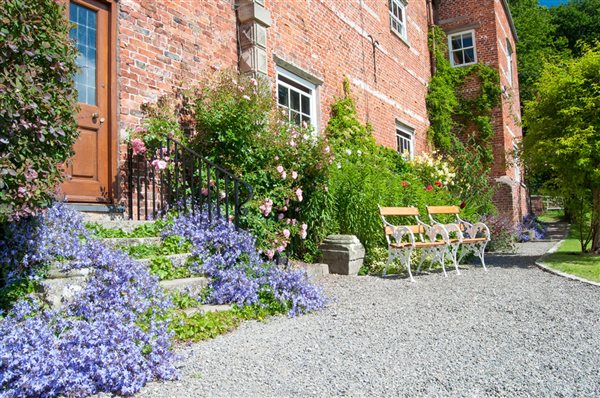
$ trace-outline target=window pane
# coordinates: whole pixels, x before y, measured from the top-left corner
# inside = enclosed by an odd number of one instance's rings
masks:
[[[290,117],[291,121],[299,125],[300,123],[301,125],[301,116],[298,112],[292,111],[290,113]]]
[[[456,36],[452,38],[451,43],[452,49],[455,50],[462,48],[460,36]]]
[[[457,51],[453,52],[453,55],[454,65],[459,65],[464,64],[464,61],[463,54],[462,50]]]
[[[310,114],[310,100],[308,96],[301,95],[301,112],[305,114]]]
[[[473,47],[473,39],[471,34],[470,33],[468,34],[463,35],[463,46],[466,47]]]
[[[78,92],[78,100],[81,102],[96,105],[96,55],[97,57],[96,43],[97,13],[93,11],[77,4],[71,3],[69,7],[70,13],[70,21],[73,25],[69,36],[76,41],[76,46],[80,53],[77,58],[76,62],[80,69],[75,77],[75,85]]]
[[[471,49],[464,50],[464,58],[465,63],[470,63],[475,62],[474,50],[473,48],[469,48]]]
[[[290,90],[290,108],[297,111],[300,111],[300,94],[294,90]]]
[[[288,90],[286,87],[279,85],[278,88],[278,101],[279,105],[287,107],[289,106],[288,95]]]

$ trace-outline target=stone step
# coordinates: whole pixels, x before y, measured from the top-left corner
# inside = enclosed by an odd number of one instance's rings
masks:
[[[301,261],[294,260],[290,261],[291,265],[294,269],[300,269],[305,270],[309,278],[321,276],[329,275],[329,267],[327,264],[319,263],[312,264],[308,263],[301,262]]]
[[[233,307],[232,305],[210,305],[206,304],[208,305],[203,305],[196,307],[187,308],[179,311],[189,317],[199,313],[216,312],[230,311]]]
[[[180,267],[184,266],[187,261],[192,255],[191,253],[181,253],[183,254],[166,255],[160,257],[165,257],[170,260],[174,267]],[[151,265],[153,257],[148,258],[136,259],[134,260],[149,267]]]
[[[153,245],[159,245],[162,240],[160,237],[148,237],[144,238],[108,238],[100,239],[101,242],[110,247],[125,246],[131,246],[144,244]]]
[[[209,279],[205,277],[191,277],[193,278],[188,278],[169,280],[164,280],[159,282],[160,286],[164,288],[165,290],[173,292],[178,292],[189,291],[189,293],[193,295],[201,293],[202,289],[209,285]]]
[[[131,232],[137,228],[146,225],[152,225],[155,221],[133,220],[92,220],[96,223],[107,229],[111,229],[120,230],[127,233]]]

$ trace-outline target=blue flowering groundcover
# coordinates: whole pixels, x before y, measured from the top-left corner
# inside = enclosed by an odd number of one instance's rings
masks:
[[[157,277],[150,274],[147,268],[118,250],[108,248],[90,236],[79,214],[59,203],[41,215],[7,225],[0,240],[0,263],[5,285],[22,278],[41,279],[51,262],[58,262],[64,270],[89,267],[95,269],[84,290],[67,306],[59,310],[49,309],[32,296],[18,300],[0,321],[0,397],[84,396],[103,391],[123,395],[131,395],[152,379],[173,379],[177,377],[174,365],[173,334],[169,327],[173,310],[171,300],[159,286]],[[193,243],[194,253],[199,260],[194,267],[211,278],[207,300],[214,303],[257,304],[266,296],[280,303],[292,316],[323,307],[325,299],[320,289],[308,283],[305,273],[281,269],[262,260],[254,245],[254,237],[221,219],[209,221],[205,211],[195,215],[179,215],[163,235],[181,235]]]

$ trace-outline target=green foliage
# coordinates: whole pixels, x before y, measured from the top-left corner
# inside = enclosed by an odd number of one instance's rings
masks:
[[[191,243],[178,236],[173,235],[165,238],[159,245],[153,244],[141,244],[121,247],[123,248],[121,249],[134,258],[146,258],[156,256],[163,256],[186,253],[190,252],[191,247]]]
[[[535,172],[539,170],[550,173],[555,178],[547,185],[557,194],[563,196],[570,210],[581,210],[589,206],[592,214],[589,230],[591,231],[592,251],[600,250],[600,78],[600,45],[587,49],[580,58],[567,60],[560,64],[546,63],[541,77],[536,86],[539,95],[533,100],[526,103],[524,119],[528,132],[524,139],[524,158],[529,168]],[[582,226],[581,242],[584,250],[586,238]],[[579,222],[585,222],[584,213],[580,212]]]
[[[159,256],[154,256],[151,260],[150,269],[150,273],[158,276],[160,280],[168,280],[186,278],[190,277],[193,275],[186,263],[184,266],[178,267],[174,266],[172,261],[168,257],[161,255],[157,255]]]
[[[0,312],[10,310],[15,302],[35,292],[38,282],[31,278],[21,278],[15,280],[8,284],[0,287]]]
[[[600,282],[600,256],[592,254],[585,254],[581,253],[581,247],[579,237],[581,233],[577,230],[577,226],[573,225],[570,229],[567,237],[556,252],[546,257],[543,261],[552,268],[596,282]]]
[[[446,56],[447,51],[446,36],[439,27],[433,27],[430,36],[430,45],[435,57],[436,71],[431,80],[426,102],[430,123],[428,137],[435,148],[454,165],[456,177],[452,190],[469,209],[478,214],[487,214],[493,212],[494,208],[491,201],[493,190],[489,182],[489,175],[493,158],[491,143],[493,132],[491,121],[492,110],[499,104],[501,91],[498,72],[487,65],[479,64],[463,67],[452,67]],[[471,88],[474,84],[479,90],[475,95],[464,89],[467,85]]]
[[[549,9],[553,22],[556,26],[556,31],[555,35],[566,39],[568,48],[578,57],[585,52],[585,46],[593,45],[595,41],[600,40],[600,0],[571,0],[571,1]]]
[[[71,148],[78,134],[75,121],[76,101],[73,78],[77,68],[75,62],[77,51],[68,36],[69,26],[65,19],[64,7],[54,0],[4,0],[0,9],[0,222],[32,214],[39,209],[48,207],[54,198],[57,186],[63,179],[61,165],[72,153]]]
[[[121,229],[104,228],[101,224],[93,222],[86,223],[86,228],[92,233],[94,237],[99,239],[108,238],[135,238],[156,237],[160,235],[160,233],[166,224],[166,222],[162,220],[158,220],[151,223],[143,224],[137,227],[133,231],[126,232]]]

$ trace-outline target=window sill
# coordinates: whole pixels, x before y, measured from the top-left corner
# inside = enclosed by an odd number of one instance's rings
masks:
[[[390,32],[396,36],[399,39],[409,48],[411,47],[411,45],[408,39],[399,34],[399,33],[392,28],[390,26]]]

